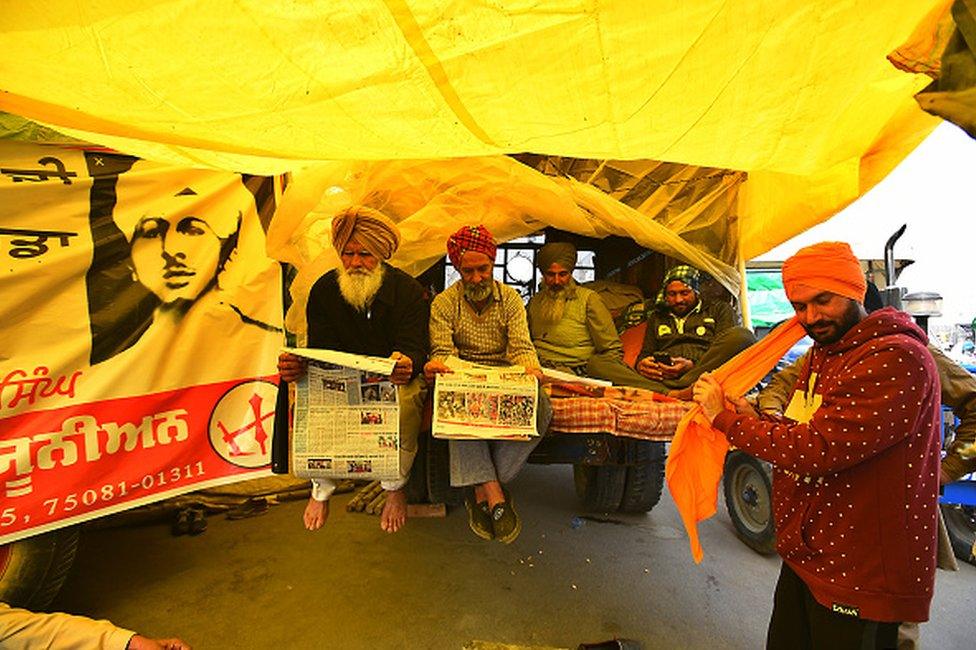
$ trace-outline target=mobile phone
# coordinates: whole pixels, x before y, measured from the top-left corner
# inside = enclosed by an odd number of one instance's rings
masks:
[[[672,359],[669,353],[663,352],[653,352],[652,356],[655,362],[666,365],[672,365]]]

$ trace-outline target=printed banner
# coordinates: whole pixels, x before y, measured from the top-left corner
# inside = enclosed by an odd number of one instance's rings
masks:
[[[0,467],[8,467],[2,487],[4,497],[0,509],[0,543],[111,513],[197,489],[238,481],[266,473],[277,386],[269,379],[226,382],[128,398],[122,398],[57,409],[26,413],[3,420],[4,430],[18,432],[14,437],[3,435]]]
[[[489,367],[481,366],[450,357],[446,363],[454,372],[437,375],[435,384],[432,435],[438,438],[473,439],[524,439],[538,435],[536,428],[536,414],[538,394],[538,381],[520,366],[502,367]]]
[[[308,358],[307,374],[296,383],[296,393],[290,462],[294,475],[307,478],[356,478],[372,480],[393,480],[399,478],[399,406],[396,386],[388,379],[396,362],[392,359],[363,356],[328,350],[286,347],[285,351]]]
[[[275,207],[275,179],[161,165],[103,150],[0,141],[0,411],[0,543],[210,485],[268,474],[271,424],[275,405],[274,366],[283,336],[280,266],[265,255],[265,231]]]

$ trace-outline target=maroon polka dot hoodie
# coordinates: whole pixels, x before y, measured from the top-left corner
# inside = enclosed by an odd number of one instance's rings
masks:
[[[730,443],[774,464],[774,507],[778,553],[802,579],[818,602],[829,609],[874,621],[927,621],[933,591],[936,556],[936,517],[940,453],[939,423],[940,389],[936,366],[926,347],[926,337],[908,315],[889,308],[873,312],[832,345],[814,345],[809,360],[796,380],[792,402],[784,418],[740,416],[728,410],[719,414],[712,424],[726,434]]]

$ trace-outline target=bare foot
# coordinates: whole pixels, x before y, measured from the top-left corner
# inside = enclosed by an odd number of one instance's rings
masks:
[[[329,508],[328,501],[318,501],[310,497],[305,509],[303,516],[304,525],[308,531],[315,531],[322,527],[325,523],[329,514]]]
[[[476,484],[473,488],[476,503],[483,503],[487,502],[488,498],[487,493],[485,489],[484,484]]]
[[[404,489],[387,491],[386,499],[381,516],[381,529],[390,533],[397,532],[405,523],[406,518],[407,502]]]
[[[485,499],[488,503],[490,508],[494,508],[494,506],[505,501],[505,497],[501,485],[498,481],[491,481],[486,483],[482,484],[482,488],[485,495]]]

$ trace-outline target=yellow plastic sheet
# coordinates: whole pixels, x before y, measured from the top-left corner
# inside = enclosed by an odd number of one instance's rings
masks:
[[[484,224],[502,242],[532,233],[547,225],[597,238],[618,234],[706,270],[736,294],[739,280],[734,267],[684,241],[679,235],[595,187],[572,179],[549,177],[505,156],[458,160],[398,161],[351,163],[335,162],[307,167],[294,175],[268,232],[269,253],[295,266],[299,271],[290,288],[294,301],[286,322],[289,330],[303,333],[306,298],[315,280],[339,262],[330,244],[331,216],[351,205],[366,204],[381,210],[399,224],[403,242],[390,262],[412,274],[419,274],[444,255],[447,237],[462,225]]]
[[[47,2],[23,1],[0,11],[0,109],[44,123],[72,135],[153,160],[255,173],[283,172],[313,161],[453,158],[528,152],[602,160],[658,160],[748,173],[737,200],[742,255],[750,258],[833,214],[884,176],[936,124],[934,119],[903,113],[927,78],[895,69],[885,58],[948,5],[946,0],[837,1],[833,0],[653,0],[563,0],[492,3],[450,0],[406,0],[285,3],[262,0]]]

